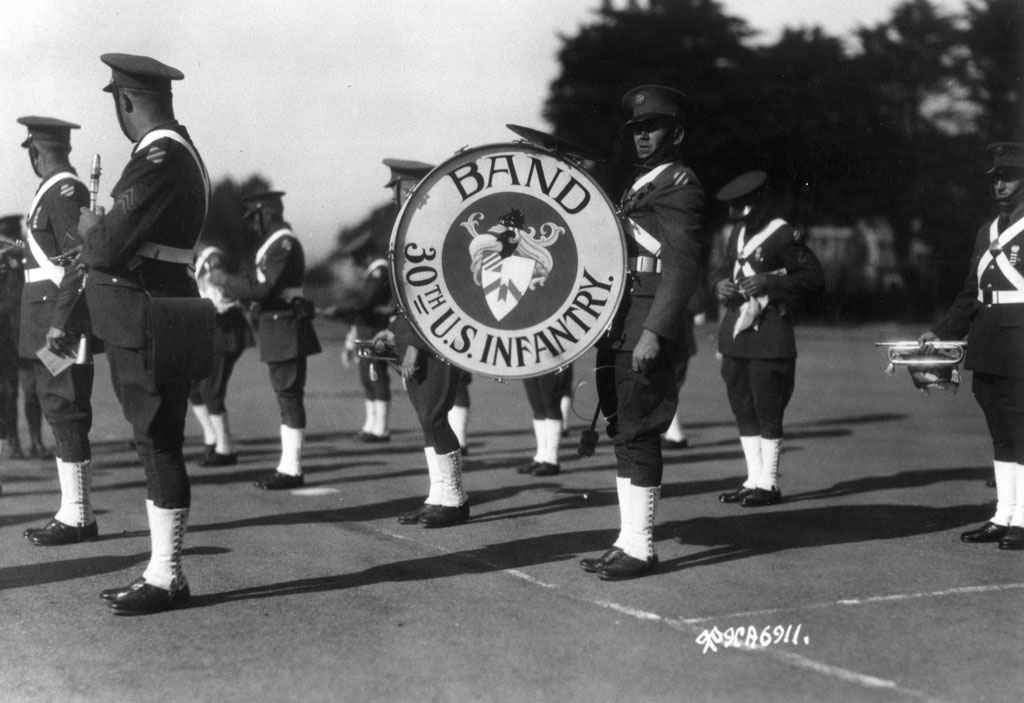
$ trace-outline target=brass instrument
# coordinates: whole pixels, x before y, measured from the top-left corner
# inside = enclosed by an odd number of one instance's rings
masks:
[[[99,154],[94,154],[90,178],[89,193],[90,191],[90,210],[94,213],[98,213],[98,207],[97,203],[99,190],[99,180],[101,173],[101,158]]]

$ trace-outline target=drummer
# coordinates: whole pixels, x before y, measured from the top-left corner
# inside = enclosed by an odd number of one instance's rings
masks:
[[[659,566],[653,543],[654,512],[660,493],[663,468],[660,435],[667,430],[676,411],[678,367],[688,359],[686,306],[696,287],[703,243],[701,219],[705,193],[693,171],[680,160],[679,148],[684,138],[689,99],[676,89],[658,85],[643,85],[626,92],[621,105],[630,115],[624,126],[631,135],[638,161],[632,184],[623,196],[621,207],[626,231],[631,281],[608,334],[598,343],[597,382],[602,413],[610,419],[606,430],[614,442],[617,461],[617,488],[621,525],[618,539],[601,557],[582,559],[581,567],[605,580],[625,580],[653,573]]]
[[[419,338],[405,317],[398,315],[387,329],[373,337],[375,351],[382,354],[386,349],[394,348],[408,395],[421,425],[424,439],[424,451],[429,477],[429,493],[424,503],[416,509],[397,517],[400,524],[419,524],[426,528],[442,528],[466,523],[470,514],[468,496],[462,485],[462,457],[461,446],[448,418],[455,401],[462,371],[436,358]],[[392,172],[391,182],[395,203],[401,206],[410,195],[423,174],[422,170],[414,172],[401,167],[406,161],[386,160]]]

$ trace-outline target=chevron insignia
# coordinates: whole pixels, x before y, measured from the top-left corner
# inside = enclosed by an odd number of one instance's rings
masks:
[[[61,186],[60,193],[63,197],[71,197],[74,193],[74,187],[71,183],[66,183]]]
[[[148,150],[146,157],[147,160],[158,165],[162,163],[166,156],[166,151],[158,146],[153,146]]]

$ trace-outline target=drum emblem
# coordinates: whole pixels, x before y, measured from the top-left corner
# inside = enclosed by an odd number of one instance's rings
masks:
[[[461,225],[473,238],[469,244],[474,282],[483,288],[487,303],[496,320],[501,320],[520,302],[528,291],[544,285],[554,266],[553,258],[547,250],[566,229],[553,222],[545,222],[538,233],[536,228],[525,228],[523,215],[519,210],[514,209],[499,218],[497,224],[482,233],[476,230],[484,215],[476,211]]]

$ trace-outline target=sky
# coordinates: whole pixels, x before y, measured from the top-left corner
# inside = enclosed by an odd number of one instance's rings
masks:
[[[99,203],[105,204],[132,147],[119,130],[110,96],[102,91],[111,74],[98,55],[113,52],[149,55],[181,70],[186,78],[174,84],[176,116],[189,130],[215,183],[228,176],[237,182],[259,173],[285,194],[285,216],[303,240],[309,261],[318,261],[333,248],[339,227],[355,224],[387,199],[385,156],[440,163],[460,149],[515,140],[506,123],[548,130],[541,113],[550,82],[557,76],[559,39],[594,21],[602,0],[167,0],[0,0],[5,29],[0,51],[0,215],[26,211],[39,183],[20,144],[27,132],[15,119],[26,114],[56,117],[83,125],[72,134],[72,163],[86,181],[93,154],[100,153],[103,167]],[[818,25],[839,37],[887,19],[896,3],[892,0],[719,0],[726,13],[743,19],[770,42],[782,28]],[[948,11],[962,11],[964,0],[942,0],[937,4]]]

